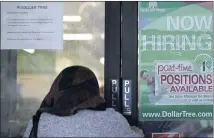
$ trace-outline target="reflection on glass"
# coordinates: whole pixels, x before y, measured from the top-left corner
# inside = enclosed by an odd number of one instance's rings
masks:
[[[1,50],[1,126],[1,136],[16,136],[22,134],[28,122],[40,105],[41,101],[48,92],[53,81],[53,80],[60,71],[69,66],[76,65],[82,65],[91,69],[97,77],[101,88],[101,95],[103,95],[104,75],[104,2],[64,2],[64,10],[63,23],[64,33],[63,38],[64,42],[63,46],[63,50],[41,50],[31,49],[9,50]]]

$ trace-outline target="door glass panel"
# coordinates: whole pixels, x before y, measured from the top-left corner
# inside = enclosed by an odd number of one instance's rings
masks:
[[[64,2],[64,6],[63,26],[64,31],[63,38],[63,50],[42,50],[30,49],[8,50],[1,50],[1,123],[1,136],[10,136],[15,137],[23,134],[28,122],[39,107],[44,97],[48,92],[53,81],[60,71],[69,66],[76,65],[82,65],[91,69],[95,74],[98,79],[101,90],[101,94],[103,97],[104,73],[104,18],[105,6],[104,2]]]
[[[154,133],[169,132],[175,136],[190,137],[212,137],[213,129],[213,58],[213,10],[213,2],[181,2],[139,2],[138,5],[139,20],[138,24],[139,30],[139,38],[138,45],[139,51],[138,58],[139,62],[138,69],[139,80],[138,97],[139,102],[138,106],[139,112],[139,121],[141,122],[146,134],[147,135],[156,137],[161,135]]]

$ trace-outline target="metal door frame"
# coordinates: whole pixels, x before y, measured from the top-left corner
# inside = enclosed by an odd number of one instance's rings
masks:
[[[105,2],[105,76],[105,98],[107,102],[108,107],[112,107],[123,114],[127,119],[131,125],[137,125],[138,121],[138,106],[136,106],[138,103],[138,82],[137,78],[138,66],[138,23],[138,2]],[[130,103],[130,110],[129,114],[125,113],[124,104],[126,98],[124,94],[125,88],[123,85],[126,80],[131,81],[131,89],[129,97]],[[113,79],[117,81],[117,90],[115,94],[114,87],[112,83]]]
[[[121,92],[120,94],[121,86],[121,58],[121,3],[120,1],[116,1],[112,2],[108,1],[110,2],[105,2],[105,54],[104,75],[104,86],[105,91],[104,96],[107,102],[107,107],[112,107],[116,110],[120,112],[121,112]]]
[[[126,89],[124,84],[123,85],[123,96],[122,102],[124,106],[125,103],[125,99],[131,99],[129,107],[130,106],[131,107],[130,111],[131,111],[129,115],[124,114],[125,116],[128,120],[131,125],[137,125],[138,121],[138,82],[137,78],[138,74],[138,3],[139,2],[135,1],[124,2],[126,1],[122,2],[122,43],[122,59],[121,57],[122,63],[122,77],[123,83],[125,83],[124,81],[129,80],[130,82],[130,96],[131,97],[127,98],[125,94]],[[124,110],[123,113],[125,113]]]

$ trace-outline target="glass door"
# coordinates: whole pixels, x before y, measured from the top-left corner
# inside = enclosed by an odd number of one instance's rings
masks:
[[[212,137],[213,129],[213,2],[164,2],[146,1],[144,2],[122,2],[122,37],[121,41],[122,57],[122,82],[125,82],[122,86],[122,101],[124,114],[131,123],[136,124],[143,130],[146,137],[158,137],[162,136],[167,137]]]

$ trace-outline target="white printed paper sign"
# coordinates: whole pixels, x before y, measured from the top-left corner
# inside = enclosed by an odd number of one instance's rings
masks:
[[[62,49],[63,45],[63,2],[1,2],[1,49]]]

